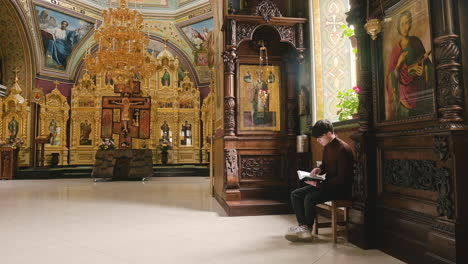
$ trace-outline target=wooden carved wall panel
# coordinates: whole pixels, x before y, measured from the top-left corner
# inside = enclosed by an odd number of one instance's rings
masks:
[[[241,179],[266,179],[277,178],[275,177],[281,170],[281,156],[253,156],[247,155],[245,156],[241,156]]]
[[[439,160],[442,162],[444,162],[449,158],[450,152],[449,154],[449,149],[448,136],[435,136],[434,139],[434,152],[439,156]]]
[[[356,200],[361,201],[361,202],[365,200],[365,182],[364,167],[362,157],[361,141],[357,141],[355,144],[356,161],[354,164],[353,173],[354,171],[354,176],[352,192],[353,196]]]
[[[441,88],[439,91],[438,102],[440,106],[455,105],[461,105],[463,102],[463,92],[460,87],[459,78],[459,73],[454,69],[448,69],[444,71],[438,71],[439,88]]]
[[[452,62],[457,62],[460,55],[460,49],[457,44],[456,42],[457,36],[453,35],[455,36],[449,36],[445,38],[443,38],[437,39],[437,44],[438,42],[437,49],[435,50],[436,60],[442,64],[446,64]]]
[[[223,53],[224,70],[225,74],[234,74],[235,72],[237,60],[238,59],[237,52],[235,48],[233,48],[229,50],[224,52]]]
[[[385,160],[383,168],[384,170],[383,179],[384,177],[384,183],[409,188],[422,190],[437,191],[439,195],[437,201],[437,210],[440,215],[452,219],[454,211],[451,197],[452,193],[451,188],[451,171],[445,167],[440,168],[436,167],[436,162],[431,160]]]
[[[270,0],[263,0],[256,8],[254,14],[256,16],[260,16],[267,22],[271,20],[271,18],[276,17],[282,17],[282,15],[280,11],[274,3]]]
[[[441,168],[436,171],[435,179],[436,177],[435,185],[435,189],[438,191],[439,195],[437,202],[438,203],[437,210],[440,216],[445,216],[450,219],[454,219],[454,205],[451,198],[452,194],[451,173],[448,168]]]
[[[297,32],[296,30],[297,37],[297,41],[296,46],[299,48],[304,48],[304,44],[303,31],[303,24],[299,23],[301,24],[297,24]]]
[[[227,149],[225,150],[226,176],[227,181],[226,185],[226,189],[237,189],[239,188],[238,159],[237,153],[236,149]]]
[[[236,43],[240,43],[243,39],[251,39],[251,38],[253,31],[257,26],[257,24],[253,24],[247,23],[238,22],[236,28]]]
[[[454,225],[448,224],[441,222],[436,222],[430,227],[434,230],[441,232],[446,233],[450,235],[454,235],[455,231]]]
[[[225,134],[228,135],[234,135],[235,127],[236,124],[235,119],[235,104],[234,97],[225,97],[225,101],[224,102],[225,106],[224,111],[225,109]]]
[[[292,26],[275,26],[275,27],[278,31],[279,32],[281,41],[289,41],[295,48],[296,44],[296,36],[295,38],[296,33],[296,29]]]
[[[439,109],[437,110],[442,114],[441,121],[444,122],[459,122],[463,120],[464,93],[462,88],[460,71],[461,73],[460,57],[459,36],[454,34],[450,34],[434,39],[435,48],[436,68],[438,87],[437,93]]]
[[[229,44],[233,46],[237,46],[238,42],[237,41],[236,35],[237,37],[237,21],[233,19],[232,19],[228,21],[230,35],[228,39],[228,43],[226,44]]]

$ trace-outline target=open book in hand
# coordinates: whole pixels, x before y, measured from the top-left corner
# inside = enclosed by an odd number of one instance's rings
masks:
[[[326,177],[326,173],[324,174],[319,175],[317,174],[311,175],[311,173],[309,172],[298,170],[297,172],[300,180],[309,181],[313,180],[317,181],[324,181]]]

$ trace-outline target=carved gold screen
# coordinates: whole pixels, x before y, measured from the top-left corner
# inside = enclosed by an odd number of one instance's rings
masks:
[[[281,126],[280,121],[281,114],[280,103],[280,66],[266,66],[260,67],[256,65],[240,65],[239,88],[239,122],[241,131],[280,131]]]

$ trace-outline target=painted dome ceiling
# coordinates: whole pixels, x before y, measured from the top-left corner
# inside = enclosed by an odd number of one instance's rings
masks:
[[[163,12],[167,13],[168,12],[175,14],[185,11],[191,8],[197,7],[198,5],[210,1],[208,0],[128,0],[128,5],[129,7],[138,9],[153,13]],[[102,9],[106,9],[110,7],[115,7],[119,4],[119,0],[80,0],[83,4],[92,6],[97,7]]]

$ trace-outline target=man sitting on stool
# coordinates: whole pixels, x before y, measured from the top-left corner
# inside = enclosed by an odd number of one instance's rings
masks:
[[[305,181],[307,186],[294,190],[291,194],[291,200],[296,217],[298,222],[298,226],[291,227],[285,237],[288,240],[293,242],[300,241],[307,241],[312,239],[311,231],[314,221],[316,213],[316,205],[328,201],[342,199],[350,199],[351,193],[353,174],[353,164],[354,160],[352,151],[348,144],[335,136],[332,123],[328,120],[318,120],[312,129],[312,136],[317,138],[318,143],[324,146],[322,164],[311,171],[311,175],[322,174],[326,173],[326,180],[321,182],[315,181]]]

